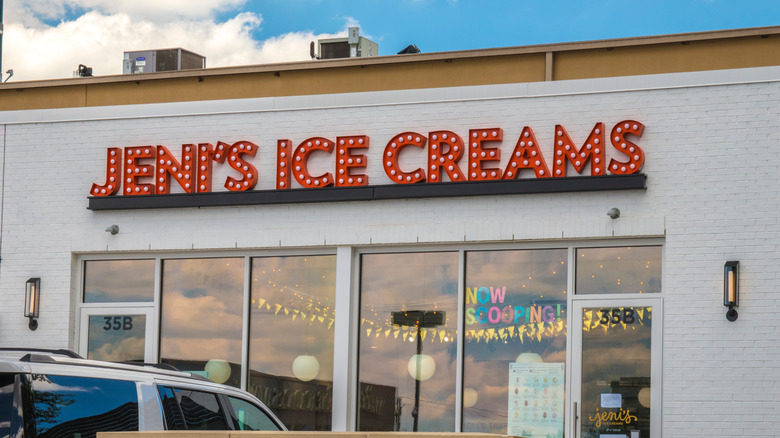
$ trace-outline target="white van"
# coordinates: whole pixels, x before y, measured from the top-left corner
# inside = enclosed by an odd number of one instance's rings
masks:
[[[124,364],[86,360],[68,350],[9,349],[0,348],[0,437],[51,438],[94,438],[99,431],[205,430],[287,430],[284,426],[262,402],[252,395],[239,389],[212,382],[200,376],[178,371],[165,364]]]

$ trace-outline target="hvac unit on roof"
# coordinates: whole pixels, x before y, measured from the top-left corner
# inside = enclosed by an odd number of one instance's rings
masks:
[[[348,37],[342,38],[320,39],[317,43],[317,50],[315,54],[314,42],[311,43],[310,50],[310,54],[313,59],[332,59],[362,57],[378,56],[378,44],[371,41],[359,35],[359,27],[350,27],[348,30]]]
[[[206,65],[206,57],[181,48],[173,48],[171,49],[145,50],[124,52],[123,69],[123,74],[130,74],[193,69],[203,69]]]

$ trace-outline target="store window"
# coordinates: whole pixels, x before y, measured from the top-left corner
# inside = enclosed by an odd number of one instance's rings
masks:
[[[146,315],[119,315],[112,313],[99,315],[89,315],[87,320],[88,328],[87,351],[86,358],[93,360],[99,360],[119,362],[138,362],[142,364],[145,360],[146,338]]]
[[[331,430],[335,307],[336,255],[314,256],[262,257],[252,259],[248,390],[267,404],[290,430]]]
[[[581,414],[578,437],[597,438],[612,436],[647,438],[651,437],[651,393],[660,380],[653,377],[652,362],[653,350],[653,336],[658,336],[658,331],[653,329],[653,317],[656,309],[652,301],[644,305],[625,305],[608,308],[592,306],[585,300],[581,310],[581,365],[578,376],[574,375],[575,382],[580,379],[579,388],[574,388],[574,393],[579,392],[579,403]]]
[[[455,390],[457,359],[458,252],[453,252],[365,254],[361,257],[360,281],[359,408],[358,430],[393,431],[455,431]]]
[[[95,260],[84,262],[84,303],[146,302],[152,302],[154,298],[155,260]]]
[[[561,436],[563,430],[564,398],[564,383],[567,334],[567,249],[550,249],[545,250],[493,251],[474,251],[466,253],[464,369],[463,387],[463,431],[528,436]]]
[[[627,247],[579,248],[576,252],[576,294],[657,293],[661,292],[662,256],[662,246],[631,246]]]
[[[560,249],[518,249],[360,254],[358,272],[348,278],[358,278],[357,415],[358,431],[465,431],[541,437],[543,429],[558,437],[562,431],[565,364],[579,365],[579,352],[567,359],[568,306],[579,302],[567,289],[573,283],[576,295],[588,295],[584,301],[625,299],[628,295],[661,293],[662,246],[568,247]],[[266,403],[291,430],[331,430],[334,409],[333,402],[333,370],[346,359],[333,357],[334,345],[348,340],[334,339],[336,272],[336,255],[83,261],[83,302],[80,309],[80,352],[90,358],[117,361],[159,361],[239,388],[244,376],[247,389]],[[456,425],[456,394],[461,394],[460,425]],[[607,304],[601,307],[622,309],[622,304]],[[245,352],[248,368],[240,365]],[[458,323],[465,329],[459,338]],[[459,353],[458,340],[464,340]]]
[[[200,373],[213,381],[239,387],[241,380],[242,333],[244,300],[244,258],[211,258],[207,259],[172,259],[163,261],[160,332],[160,361],[172,365],[181,370]]]
[[[151,315],[154,304],[155,278],[155,259],[139,259],[137,260],[89,260],[84,262],[83,301],[87,305],[82,310],[82,324],[87,325],[85,345],[81,351],[88,359],[122,362],[145,362],[148,344],[146,339],[148,322],[147,314]]]

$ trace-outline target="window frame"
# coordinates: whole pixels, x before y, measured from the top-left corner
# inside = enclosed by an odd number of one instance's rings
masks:
[[[82,316],[82,308],[107,307],[100,303],[83,303],[84,262],[90,260],[155,259],[154,301],[146,304],[152,308],[154,333],[147,333],[148,343],[153,346],[151,362],[159,361],[159,323],[161,308],[161,269],[163,260],[203,258],[244,257],[244,302],[249,303],[251,299],[251,259],[258,257],[335,255],[337,260],[335,337],[334,344],[334,385],[331,423],[334,431],[357,431],[358,369],[358,354],[361,254],[458,251],[458,327],[455,400],[455,432],[462,432],[463,366],[464,306],[465,253],[469,251],[488,251],[567,248],[569,253],[568,263],[567,308],[571,308],[571,300],[575,296],[576,248],[635,246],[661,246],[662,277],[661,292],[652,294],[663,298],[665,289],[666,240],[664,236],[628,237],[591,239],[577,238],[549,239],[534,241],[474,242],[467,241],[448,243],[422,242],[390,245],[362,244],[338,246],[248,250],[240,249],[208,250],[188,252],[174,251],[152,253],[145,251],[118,253],[74,253],[72,296],[71,306],[76,317],[75,328],[72,332],[70,345],[80,346],[83,338],[82,327],[88,323]],[[242,334],[241,388],[245,389],[248,383],[249,305],[244,305]],[[131,307],[138,303],[116,303],[108,308]],[[619,294],[610,297],[615,299],[635,296],[635,294]],[[567,374],[570,367],[571,356],[567,350]],[[572,327],[570,319],[567,324]]]

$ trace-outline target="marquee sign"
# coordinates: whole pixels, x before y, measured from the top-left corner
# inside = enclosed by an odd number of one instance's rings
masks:
[[[248,141],[184,144],[178,156],[162,145],[107,148],[105,182],[92,184],[89,209],[147,208],[177,206],[228,205],[289,202],[328,201],[433,196],[457,196],[516,193],[521,186],[526,187],[521,192],[588,190],[589,184],[560,184],[571,179],[568,174],[570,167],[580,176],[589,164],[592,190],[629,189],[644,188],[644,177],[624,179],[624,184],[605,183],[604,178],[632,175],[639,176],[645,159],[643,149],[631,140],[642,136],[644,124],[633,120],[623,120],[612,127],[607,139],[604,122],[597,122],[579,148],[563,125],[556,125],[551,160],[545,157],[532,129],[527,126],[523,128],[505,165],[500,166],[504,136],[502,128],[470,129],[465,139],[455,132],[444,130],[429,132],[427,136],[416,132],[402,132],[387,140],[380,159],[375,153],[370,160],[366,153],[371,139],[366,135],[349,135],[330,138],[315,136],[296,143],[289,139],[276,140],[275,190],[254,191],[261,177],[252,162],[261,146]],[[334,160],[334,171],[312,176],[308,165],[310,157],[314,152],[330,154]],[[423,149],[427,160],[414,168],[404,167],[399,159],[406,150]],[[234,174],[219,182],[227,191],[213,192],[213,168],[228,165]],[[370,186],[367,168],[381,165],[390,184]],[[123,203],[108,202],[106,198],[129,198],[149,197],[150,201]],[[179,203],[153,201],[157,194],[181,198]],[[255,193],[242,201],[224,194]],[[420,185],[431,186],[431,190],[400,190]],[[177,184],[181,193],[171,194],[171,183]],[[208,195],[212,195],[205,204],[195,198]],[[607,158],[608,145],[617,157]],[[530,185],[527,180],[551,183]],[[303,189],[322,191],[315,195]],[[290,195],[303,190],[304,194]],[[329,189],[330,195],[322,197]]]

